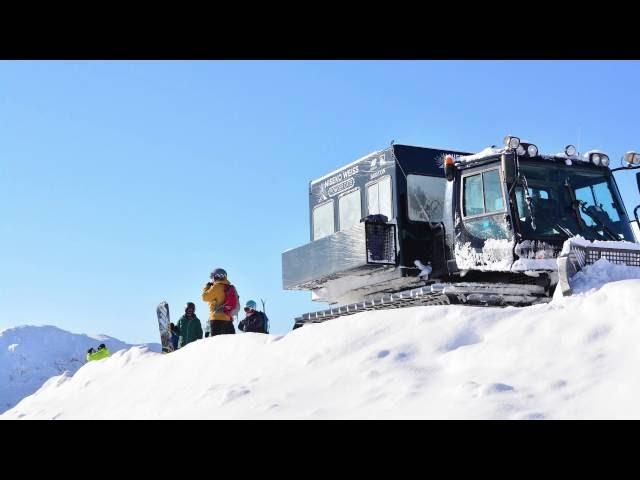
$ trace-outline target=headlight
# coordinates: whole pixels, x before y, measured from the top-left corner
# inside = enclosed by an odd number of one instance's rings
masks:
[[[521,142],[516,149],[516,153],[520,156],[524,156],[525,155],[530,157],[534,157],[538,155],[538,147],[532,144],[525,142]]]
[[[506,148],[513,149],[517,149],[517,148],[520,144],[520,139],[517,137],[510,136],[506,136],[504,139],[504,143]]]
[[[609,157],[607,155],[603,154],[602,156],[601,154],[601,164],[606,167],[607,166],[609,165],[610,161]]]
[[[624,154],[624,161],[628,163],[630,165],[638,165],[640,162],[640,153],[632,152],[628,152]]]
[[[595,153],[591,155],[592,164],[593,163],[596,165],[600,165],[601,161],[601,155],[597,153]]]
[[[567,145],[564,150],[566,155],[570,157],[575,155],[577,152],[576,147],[572,145]]]

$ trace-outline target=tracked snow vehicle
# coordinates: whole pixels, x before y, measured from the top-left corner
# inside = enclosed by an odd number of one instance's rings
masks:
[[[372,153],[309,183],[310,243],[282,253],[283,289],[310,290],[313,300],[327,302],[332,308],[304,314],[294,320],[294,329],[307,323],[316,323],[365,310],[451,303],[492,306],[523,306],[550,301],[557,284],[569,295],[572,274],[599,258],[640,267],[640,246],[636,241],[612,172],[640,168],[640,154],[628,151],[620,168],[610,169],[607,154],[593,150],[581,155],[569,144],[561,154],[541,155],[536,146],[508,135],[502,148],[492,147],[475,154],[445,149],[391,144],[388,148]],[[639,227],[638,206],[633,212]],[[636,175],[640,192],[640,172]]]

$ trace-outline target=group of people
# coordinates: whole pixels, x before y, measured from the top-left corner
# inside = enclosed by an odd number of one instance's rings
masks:
[[[87,362],[101,359],[106,358],[110,356],[110,352],[104,343],[101,343],[96,349],[92,348],[89,348],[86,355],[86,360]]]
[[[237,293],[234,286],[229,282],[226,270],[217,267],[210,275],[211,281],[207,282],[202,291],[202,300],[209,304],[209,318],[203,331],[200,319],[195,315],[196,305],[192,302],[188,302],[185,306],[184,315],[178,320],[177,324],[170,323],[171,340],[175,351],[196,340],[211,336],[236,333],[233,322],[233,317],[239,308]],[[257,309],[257,303],[253,300],[248,300],[244,305],[245,318],[239,322],[238,327],[242,332],[268,333],[268,318],[264,312]]]

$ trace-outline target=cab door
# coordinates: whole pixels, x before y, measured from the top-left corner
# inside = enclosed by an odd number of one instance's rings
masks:
[[[508,210],[503,175],[498,164],[464,170],[460,173],[458,205],[455,228],[456,237],[455,246],[456,263],[460,269],[474,269],[474,267],[491,270],[509,270],[513,261],[513,233]]]

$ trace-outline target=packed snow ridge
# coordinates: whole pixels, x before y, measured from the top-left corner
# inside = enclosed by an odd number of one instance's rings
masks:
[[[199,340],[174,353],[162,355],[137,346],[117,353],[113,357],[84,365],[73,376],[68,373],[52,378],[38,391],[1,416],[6,419],[98,419],[288,418],[292,419],[357,418],[514,419],[640,418],[640,377],[635,373],[640,359],[640,324],[637,313],[637,293],[640,289],[640,269],[609,264],[602,259],[577,276],[573,296],[556,298],[549,304],[520,308],[492,308],[453,306],[414,307],[394,310],[367,312],[297,329],[284,336],[241,334]]]

